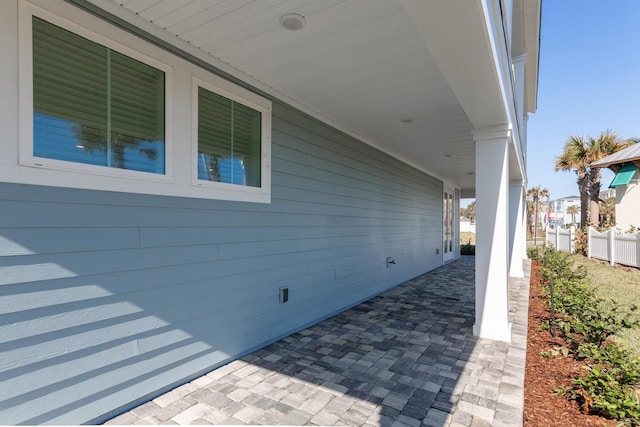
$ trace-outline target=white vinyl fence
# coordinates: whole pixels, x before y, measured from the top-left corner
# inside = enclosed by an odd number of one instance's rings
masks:
[[[633,234],[627,234],[614,228],[612,228],[605,232],[599,232],[595,229],[589,226],[588,235],[588,257],[608,261],[612,266],[616,263],[640,268],[640,232]],[[566,230],[556,226],[549,226],[546,233],[546,243],[560,251],[575,253],[575,231],[574,226]]]
[[[475,233],[476,231],[476,226],[475,222],[472,223],[468,221],[460,221],[460,231],[463,232],[468,232]]]
[[[640,268],[640,232],[633,234],[626,234],[623,232],[612,228],[606,232],[599,232],[589,226],[588,237],[588,257],[609,261],[612,266],[616,263]]]
[[[574,240],[575,242],[575,228],[563,229],[558,226],[554,226],[550,225],[547,229],[546,234],[546,242],[551,246],[560,251],[574,253],[575,251]]]

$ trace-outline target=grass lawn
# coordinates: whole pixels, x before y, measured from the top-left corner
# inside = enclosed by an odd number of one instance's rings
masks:
[[[460,232],[460,240],[462,244],[466,244],[470,242],[471,244],[475,244],[475,238],[476,234],[471,232]]]
[[[621,306],[629,307],[634,304],[639,307],[638,315],[640,318],[640,270],[628,271],[618,268],[593,260],[591,260],[581,255],[572,255],[571,258],[575,263],[576,266],[584,266],[588,272],[588,276],[598,295],[604,298],[613,300]],[[640,326],[632,329],[625,329],[620,333],[616,337],[621,344],[628,346],[629,350],[633,352],[634,356],[640,358]]]

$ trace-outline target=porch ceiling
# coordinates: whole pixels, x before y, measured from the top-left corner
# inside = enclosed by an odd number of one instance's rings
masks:
[[[152,32],[180,48],[199,52],[199,57],[238,76],[286,101],[294,104],[408,163],[459,186],[468,193],[475,188],[475,150],[471,133],[472,127],[494,120],[493,124],[507,121],[492,63],[485,58],[491,58],[480,2],[467,1],[423,3],[405,0],[193,0],[186,2],[171,0],[88,0],[93,4],[136,26]],[[279,18],[286,13],[298,13],[306,18],[306,25],[299,31],[288,31],[280,25]],[[440,19],[449,19],[454,9],[456,19],[439,23],[439,38],[428,29]],[[455,64],[462,68],[454,73]]]

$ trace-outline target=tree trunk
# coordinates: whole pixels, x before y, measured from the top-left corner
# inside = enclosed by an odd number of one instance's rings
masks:
[[[534,243],[537,247],[537,240],[538,220],[538,202],[537,197],[534,202],[535,206],[535,211],[534,230]]]
[[[589,190],[587,180],[587,175],[586,171],[576,170],[576,174],[578,175],[577,183],[579,189],[581,205],[580,206],[581,210],[580,225],[581,229],[585,227],[587,223],[589,209]]]
[[[589,225],[593,227],[597,227],[600,225],[599,210],[599,205],[597,199],[590,199],[589,204],[589,214],[590,218],[589,221]]]
[[[600,224],[599,205],[599,195],[601,187],[601,173],[599,168],[593,168],[589,170],[588,178],[589,182],[589,192],[590,198],[589,203],[590,221],[590,225],[597,228]]]

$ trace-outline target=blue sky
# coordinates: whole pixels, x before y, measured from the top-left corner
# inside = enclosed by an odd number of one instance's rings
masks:
[[[561,153],[563,144],[570,135],[597,136],[600,132],[610,129],[616,131],[623,137],[640,137],[640,0],[543,0],[540,62],[537,113],[529,115],[528,130],[528,188],[538,185],[548,189],[552,200],[563,197],[578,194],[574,172],[553,172],[555,157]],[[604,190],[614,176],[607,170],[603,175],[602,185]]]

